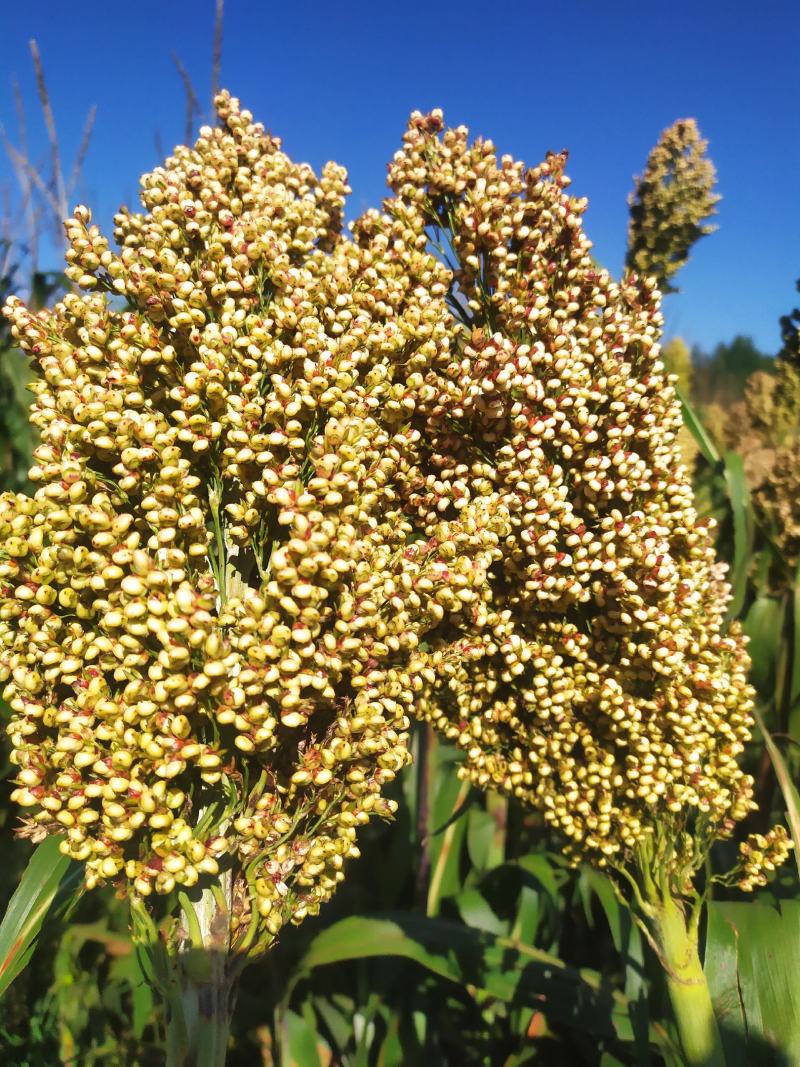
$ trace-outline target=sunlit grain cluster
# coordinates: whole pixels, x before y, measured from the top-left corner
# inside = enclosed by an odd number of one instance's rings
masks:
[[[728,591],[675,446],[680,410],[658,354],[661,319],[654,281],[629,276],[619,284],[593,262],[581,222],[586,202],[568,194],[562,154],[530,171],[459,129],[443,131],[441,114],[415,115],[389,173],[393,197],[342,234],[347,175],[329,163],[319,176],[292,161],[239,104],[224,93],[216,99],[220,122],[142,180],[143,213],[117,215],[114,250],[82,207],[67,224],[69,293],[52,311],[32,312],[14,298],[5,307],[15,336],[39,371],[31,417],[42,436],[33,467],[34,497],[4,495],[0,517],[0,667],[10,705],[17,801],[29,810],[29,833],[63,833],[63,851],[85,864],[87,885],[111,882],[143,899],[229,874],[235,884],[234,944],[265,946],[284,924],[315,912],[339,882],[359,825],[394,808],[383,789],[405,764],[409,715],[425,716],[466,751],[465,773],[476,785],[504,790],[537,807],[577,857],[619,862],[661,826],[708,844],[751,809],[752,782],[737,765],[751,726],[746,654],[737,626],[723,627]],[[758,879],[760,848],[752,846],[746,878]]]
[[[670,281],[688,261],[690,251],[696,241],[717,229],[707,220],[715,214],[720,197],[715,191],[716,171],[707,154],[707,142],[702,138],[694,118],[680,119],[663,131],[656,145],[649,154],[644,172],[635,182],[634,190],[629,199],[630,213],[626,267],[642,275],[654,275],[662,292],[674,291]]]
[[[467,611],[497,549],[496,520],[482,495],[462,510],[421,523],[408,501],[423,445],[410,388],[450,342],[434,260],[419,278],[384,241],[363,250],[341,236],[346,172],[330,163],[320,177],[295,162],[225,93],[216,100],[221,124],[142,179],[143,213],[116,216],[116,252],[81,207],[68,222],[68,275],[76,287],[52,311],[32,312],[14,298],[5,307],[16,338],[40,371],[31,418],[42,435],[31,476],[37,487],[33,498],[5,495],[0,516],[0,666],[13,716],[9,731],[18,772],[15,800],[30,810],[33,834],[63,833],[63,851],[85,864],[87,885],[111,881],[141,897],[185,889],[228,870],[237,882],[239,939],[274,936],[283,924],[317,911],[341,878],[361,823],[394,810],[382,791],[407,761],[407,718],[423,679],[408,668],[425,633]]]
[[[748,659],[737,624],[723,625],[729,596],[723,568],[715,562],[710,526],[697,519],[690,482],[675,444],[682,422],[672,383],[661,362],[659,295],[650,280],[627,276],[620,285],[594,262],[581,224],[586,202],[569,194],[562,154],[527,172],[508,156],[498,158],[490,141],[469,143],[466,129],[444,129],[441,114],[415,115],[389,173],[393,192],[380,225],[401,253],[429,242],[454,268],[448,299],[453,345],[426,377],[419,408],[424,420],[424,466],[409,487],[408,507],[425,528],[482,498],[500,503],[511,523],[462,637],[427,652],[420,712],[467,753],[463,773],[479,787],[501,789],[536,807],[567,839],[573,856],[620,864],[654,834],[671,842],[676,866],[699,862],[715,836],[727,836],[752,807],[752,782],[737,763],[751,732],[751,692],[746,681]]]

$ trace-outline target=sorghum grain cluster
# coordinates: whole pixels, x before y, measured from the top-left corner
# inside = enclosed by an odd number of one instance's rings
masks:
[[[779,355],[771,372],[759,371],[750,376],[746,386],[744,401],[731,410],[724,426],[727,446],[741,452],[757,520],[776,548],[785,566],[772,568],[771,581],[776,588],[786,587],[800,559],[800,513],[798,509],[798,494],[800,487],[800,365],[790,358]]]
[[[418,387],[415,419],[423,438],[419,471],[405,483],[405,511],[431,536],[442,516],[454,518],[484,499],[510,517],[498,559],[461,618],[444,620],[420,659],[426,686],[415,708],[466,753],[463,774],[481,788],[498,788],[537,808],[567,840],[573,857],[621,865],[641,847],[665,842],[671,871],[694,870],[715,838],[727,836],[752,807],[752,780],[738,766],[752,724],[747,654],[738,624],[723,625],[729,590],[713,552],[711,524],[697,519],[690,482],[675,443],[682,422],[673,384],[660,359],[661,314],[654,280],[628,275],[619,284],[594,263],[581,221],[587,202],[569,194],[563,153],[528,171],[507,155],[499,159],[490,141],[469,142],[466,128],[445,129],[441,113],[415,114],[388,174],[394,197],[355,228],[362,243],[389,242],[411,271],[423,248],[436,249],[453,270],[447,298],[450,348],[442,351]],[[764,843],[764,868],[786,855],[786,834],[779,828]],[[749,851],[747,881],[756,881],[757,850]]]
[[[0,505],[0,669],[13,715],[9,730],[17,772],[16,801],[31,811],[31,834],[63,833],[63,852],[85,864],[87,886],[110,881],[139,899],[191,887],[226,870],[235,880],[239,939],[268,941],[285,923],[315,912],[340,880],[361,823],[394,810],[383,789],[407,762],[407,720],[424,680],[411,666],[426,634],[471,612],[509,522],[489,489],[438,516],[414,502],[423,442],[414,389],[446,361],[451,339],[443,301],[450,275],[430,256],[377,238],[365,249],[342,237],[346,173],[329,163],[319,176],[290,160],[236,100],[223,93],[216,101],[220,122],[141,180],[143,212],[116,215],[115,251],[82,206],[68,222],[68,275],[76,287],[52,310],[33,313],[15,298],[5,308],[15,338],[39,370],[31,419],[42,435],[31,474],[35,495],[5,495]]]
[[[675,291],[671,284],[672,277],[687,263],[691,249],[696,241],[717,229],[706,220],[716,213],[716,205],[721,198],[715,191],[716,171],[706,152],[708,143],[701,136],[694,118],[677,120],[664,131],[650,154],[643,174],[635,180],[634,190],[629,199],[630,214],[626,268],[643,276],[653,275],[663,293]]]

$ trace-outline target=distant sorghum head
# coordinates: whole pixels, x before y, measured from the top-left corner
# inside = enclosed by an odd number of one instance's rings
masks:
[[[753,507],[759,529],[767,535],[772,546],[777,549],[769,575],[771,587],[781,589],[790,584],[800,556],[800,435],[800,364],[785,358],[777,358],[771,371],[757,371],[747,380],[744,400],[727,411],[724,427],[724,444],[742,455]]]
[[[671,283],[673,277],[688,261],[691,248],[702,237],[714,232],[716,227],[708,222],[721,198],[715,191],[716,173],[713,164],[706,154],[707,143],[701,136],[694,119],[680,119],[664,130],[650,154],[643,174],[636,178],[633,192],[629,198],[630,213],[626,269],[642,276],[653,276],[661,292],[675,291]]]
[[[5,495],[0,506],[0,671],[13,713],[9,730],[17,772],[16,801],[30,810],[31,834],[62,833],[64,853],[85,864],[87,886],[109,881],[143,899],[229,873],[237,885],[239,936],[255,920],[262,946],[285,924],[315,912],[339,882],[361,823],[394,810],[383,789],[406,763],[408,717],[424,683],[415,663],[426,634],[459,631],[511,526],[491,487],[438,515],[428,505],[422,394],[448,364],[451,333],[444,302],[450,275],[422,245],[399,249],[380,238],[360,247],[341,233],[347,174],[332,163],[318,176],[297,163],[225,92],[215,100],[220,122],[142,179],[143,214],[117,214],[114,251],[82,206],[67,223],[67,275],[77,287],[52,309],[34,313],[14,298],[5,307],[16,340],[38,368],[31,419],[42,435],[32,471],[34,497]]]
[[[780,318],[779,322],[781,333],[782,347],[778,354],[779,358],[800,367],[800,307],[796,307]],[[800,292],[800,278],[794,287]]]
[[[697,519],[690,482],[675,443],[682,421],[672,382],[660,359],[661,314],[653,281],[630,276],[618,283],[594,263],[581,220],[587,202],[569,194],[563,153],[528,171],[485,141],[469,142],[466,128],[445,129],[440,111],[413,117],[388,173],[394,196],[355,225],[362,247],[392,247],[411,272],[421,249],[437,249],[452,271],[445,296],[451,347],[441,350],[416,385],[415,423],[422,433],[420,464],[406,484],[406,512],[430,534],[443,517],[456,519],[485,498],[509,516],[497,559],[456,620],[447,617],[419,661],[426,684],[415,709],[466,752],[462,773],[479,787],[500,789],[535,807],[566,839],[572,857],[619,864],[656,837],[671,842],[673,870],[697,865],[715,837],[727,836],[752,807],[752,781],[738,765],[752,725],[747,655],[738,625],[723,623],[729,592],[713,550],[711,524]]]

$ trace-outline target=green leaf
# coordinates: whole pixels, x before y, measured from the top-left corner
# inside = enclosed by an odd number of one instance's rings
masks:
[[[800,564],[798,564],[794,582],[794,586],[791,604],[793,615],[793,638],[789,703],[789,725],[790,733],[794,736],[794,722],[800,701]]]
[[[536,939],[540,926],[550,912],[560,913],[563,907],[563,902],[559,895],[559,887],[552,855],[546,853],[538,852],[528,854],[504,865],[505,868],[518,870],[521,874],[522,882],[517,903],[515,922],[510,936],[527,944],[532,944]]]
[[[405,1062],[403,1046],[399,1033],[400,1021],[395,1013],[389,1013],[386,1035],[381,1045],[378,1057],[377,1067],[404,1067]]]
[[[727,612],[727,620],[735,618],[739,613],[744,603],[747,587],[748,571],[752,554],[753,534],[753,525],[752,512],[742,457],[732,452],[726,452],[724,456],[725,479],[732,512],[734,539],[734,556],[729,577],[732,589],[732,599]]]
[[[139,957],[131,944],[130,951],[114,960],[109,970],[110,977],[123,984],[130,992],[132,1008],[131,1023],[133,1034],[137,1039],[141,1039],[147,1026],[151,1022],[155,1005],[153,990],[141,969]],[[120,935],[112,932],[109,943],[113,937],[120,939]]]
[[[610,880],[599,871],[587,866],[581,869],[581,874],[602,906],[608,922],[615,948],[620,955],[624,955],[627,951],[633,925],[628,907],[624,906],[615,892]]]
[[[766,727],[759,708],[754,707],[753,712],[757,724],[763,735],[765,744],[771,760],[776,777],[786,805],[786,814],[794,846],[793,850],[796,863],[800,875],[800,795],[794,784],[789,770],[781,752]]]
[[[522,869],[557,905],[559,901],[559,886],[556,874],[552,854],[538,852],[524,855],[512,863]]]
[[[524,884],[520,890],[516,917],[511,936],[527,944],[533,943],[542,920],[542,909],[540,905],[540,892]]]
[[[778,650],[781,639],[784,607],[780,599],[764,595],[758,595],[752,604],[743,622],[743,629],[749,640],[749,651],[752,662],[750,680],[757,690],[766,697],[771,697],[775,688],[775,676]]]
[[[480,873],[485,871],[494,864],[490,862],[492,854],[496,827],[495,821],[491,814],[482,808],[474,808],[469,811],[467,818],[467,847],[470,860],[476,871]]]
[[[445,832],[451,826],[461,818],[474,802],[475,798],[472,790],[467,790],[462,799],[456,801],[457,805],[445,821],[434,830],[430,834],[431,839],[437,837]],[[454,796],[458,797],[464,791],[454,790]],[[455,784],[460,785],[458,778]],[[439,792],[442,792],[441,787]]]
[[[720,455],[698,416],[677,383],[674,387],[681,405],[684,425],[689,429],[696,442],[701,453],[709,464],[716,466],[720,461]]]
[[[780,909],[758,902],[710,902],[705,967],[722,1031],[728,1067],[798,1067],[800,1063],[800,986],[795,979],[800,970],[800,900],[780,901]]]
[[[62,854],[59,849],[61,838],[53,836],[44,840],[35,850],[10,901],[0,926],[0,997],[29,962],[34,950],[37,938],[47,915],[57,900],[66,900],[79,890],[81,868]]]
[[[747,1047],[741,1040],[741,1035],[746,1034],[746,1022],[739,984],[738,965],[738,931],[726,917],[722,905],[712,901],[708,907],[708,920],[704,966],[711,990],[715,1013],[721,1030],[727,1067],[747,1067]]]
[[[606,917],[615,947],[621,958],[625,969],[625,993],[629,1000],[631,1024],[637,1038],[637,1064],[648,1063],[648,1033],[649,1019],[647,983],[645,979],[644,950],[639,930],[632,920],[630,910],[617,893],[610,878],[594,868],[586,866],[581,871],[581,876],[601,904]]]
[[[498,917],[485,898],[477,888],[471,887],[464,890],[454,899],[461,917],[468,926],[494,934],[508,934],[508,924]]]
[[[287,1000],[297,983],[317,967],[349,960],[396,955],[415,962],[430,972],[473,991],[485,993],[516,1007],[526,1007],[543,1012],[550,1021],[564,1023],[585,1033],[627,1041],[633,1040],[626,998],[604,983],[596,972],[569,968],[559,959],[525,944],[445,920],[406,914],[395,916],[345,918],[323,931],[313,941],[288,984]]]
[[[356,1008],[356,1002],[350,997],[338,996],[334,998],[317,997],[303,1002],[304,1012],[306,1005],[310,1004],[315,1014],[316,1029],[331,1048],[332,1052],[341,1060],[345,1058],[345,1051],[353,1034],[353,1018]]]
[[[308,1023],[302,1016],[288,1010],[284,1018],[286,1043],[285,1054],[281,1059],[285,1067],[320,1067],[321,1063],[319,1053],[320,1044],[315,1030],[309,1027]]]
[[[133,955],[129,967],[131,975],[132,1019],[132,1029],[135,1037],[139,1039],[143,1036],[145,1029],[152,1017],[155,1004],[152,988],[142,979],[137,976],[141,974],[136,956]]]
[[[467,818],[452,819],[456,812],[464,810],[464,805],[472,790],[468,782],[460,782],[454,774],[444,774],[439,787],[434,812],[435,825],[441,825],[449,819],[449,825],[441,837],[431,837],[428,842],[431,871],[427,901],[427,912],[432,915],[438,911],[442,899],[458,892],[461,887],[459,864],[461,849],[467,826]]]

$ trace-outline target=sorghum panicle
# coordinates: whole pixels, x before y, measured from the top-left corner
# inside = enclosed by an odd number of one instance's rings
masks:
[[[142,179],[143,213],[117,215],[114,251],[82,206],[68,222],[68,275],[77,288],[52,309],[33,314],[16,298],[5,306],[15,338],[39,369],[31,418],[42,434],[32,473],[34,497],[4,495],[0,520],[0,668],[13,714],[9,730],[17,772],[16,801],[32,812],[32,834],[62,833],[64,853],[85,864],[87,886],[109,881],[141,898],[187,888],[227,870],[235,880],[240,931],[260,912],[264,945],[285,923],[315,912],[341,879],[344,859],[357,854],[356,829],[372,816],[392,813],[383,789],[406,763],[408,717],[424,683],[413,663],[425,634],[468,614],[509,525],[488,487],[445,516],[417,503],[420,455],[427,454],[414,391],[448,362],[451,339],[444,301],[450,276],[423,247],[399,250],[381,238],[362,248],[341,234],[347,174],[331,163],[317,176],[294,161],[224,92],[215,100],[221,124]]]
[[[650,154],[643,174],[635,180],[634,190],[629,198],[630,214],[626,268],[641,275],[654,275],[661,291],[672,292],[671,279],[688,261],[691,249],[696,241],[717,229],[706,220],[716,213],[716,206],[721,198],[714,190],[716,179],[715,167],[706,154],[708,143],[701,137],[694,118],[677,120],[664,131]]]
[[[467,620],[446,618],[422,659],[426,687],[415,708],[466,753],[462,773],[479,787],[500,789],[539,809],[548,823],[566,837],[572,856],[616,865],[656,839],[671,855],[662,858],[679,882],[698,865],[714,838],[727,836],[752,807],[753,782],[738,763],[750,735],[752,694],[746,678],[749,662],[738,623],[723,624],[730,592],[713,552],[711,523],[697,519],[690,482],[675,443],[682,421],[673,385],[660,357],[661,316],[654,281],[629,275],[619,284],[595,264],[581,223],[586,201],[569,194],[563,153],[528,171],[485,141],[469,142],[466,128],[445,129],[441,113],[415,114],[388,174],[394,197],[355,228],[361,242],[389,241],[409,269],[418,248],[438,247],[454,268],[447,298],[451,347],[442,351],[415,392],[423,442],[419,472],[407,485],[407,507],[426,532],[484,499],[509,517],[499,558],[468,604]],[[778,828],[768,841],[774,863],[787,853],[786,834]],[[747,882],[754,882],[757,851],[749,851]]]
[[[771,567],[770,584],[774,589],[785,589],[800,559],[800,514],[797,509],[800,490],[800,365],[790,359],[778,357],[771,371],[756,371],[747,381],[744,400],[726,412],[722,433],[725,445],[741,454],[757,522],[780,553],[781,564]]]

